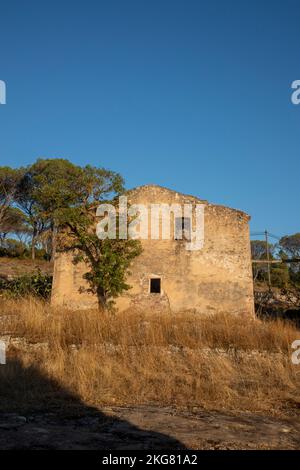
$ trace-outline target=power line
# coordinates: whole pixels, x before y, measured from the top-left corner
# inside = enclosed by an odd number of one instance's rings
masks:
[[[270,252],[270,246],[269,239],[271,238],[277,240],[277,242],[280,242],[282,238],[269,232],[266,230],[263,232],[250,232],[250,236],[254,237],[263,236],[265,240],[266,248],[266,259],[262,259],[258,260],[253,259],[252,262],[253,264],[257,263],[259,264],[263,264],[267,265],[268,283],[269,289],[271,289],[271,264],[290,263],[300,263],[300,258],[282,259],[271,259]],[[276,247],[276,244],[273,245]]]
[[[265,238],[266,232],[267,231],[262,231],[264,232],[251,232],[250,235],[253,236],[264,236]],[[280,241],[282,237],[280,237],[269,232],[267,232],[268,236],[268,237],[276,239],[279,241]]]

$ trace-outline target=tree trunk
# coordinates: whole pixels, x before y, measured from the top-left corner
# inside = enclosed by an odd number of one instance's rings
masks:
[[[33,232],[31,244],[31,259],[34,260],[35,260],[35,251],[36,245],[35,247],[36,243],[37,233],[37,230],[35,226],[33,228]]]
[[[56,254],[57,248],[57,232],[58,230],[56,225],[54,224],[53,223],[52,229],[51,246],[51,262],[54,262]]]
[[[106,299],[102,289],[100,288],[98,288],[97,293],[98,305],[99,311],[105,312],[107,310]]]
[[[1,224],[4,219],[6,214],[6,212],[9,206],[9,203],[6,201],[0,208],[0,222]]]

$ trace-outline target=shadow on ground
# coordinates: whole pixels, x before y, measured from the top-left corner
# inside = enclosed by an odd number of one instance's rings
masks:
[[[77,395],[63,388],[57,381],[45,377],[37,367],[24,367],[18,358],[9,358],[6,365],[0,365],[0,449],[99,449],[111,450],[162,449],[169,450],[186,448],[179,441],[167,435],[157,432],[142,429],[128,421],[86,405]]]
[[[219,411],[211,411],[198,408],[194,411],[174,409],[170,407],[147,405],[120,407],[101,407],[101,410],[86,404],[75,394],[61,386],[58,382],[45,377],[38,367],[24,367],[19,359],[11,356],[6,365],[0,365],[0,449],[34,449],[58,450],[62,449],[79,450],[156,450],[199,449],[211,450],[242,449],[300,449],[300,424],[298,408],[293,416],[284,418],[246,412],[234,413]]]
[[[282,320],[290,323],[294,326],[299,329],[300,327],[300,308],[294,309],[277,309],[273,307],[262,307],[258,304],[254,307],[256,307],[257,317],[262,320],[267,321],[278,320]]]

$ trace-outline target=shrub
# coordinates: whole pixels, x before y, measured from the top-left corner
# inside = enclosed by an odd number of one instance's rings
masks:
[[[2,242],[0,248],[0,257],[1,257],[24,258],[29,257],[30,253],[28,248],[26,244],[20,241],[13,239],[7,239],[3,241]]]
[[[39,269],[37,272],[20,276],[13,279],[0,279],[0,292],[6,296],[11,297],[20,297],[31,296],[38,297],[43,299],[47,299],[50,297],[52,285],[52,276],[46,274],[42,274]]]

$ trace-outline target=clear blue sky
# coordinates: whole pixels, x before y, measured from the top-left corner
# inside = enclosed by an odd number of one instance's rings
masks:
[[[127,188],[152,182],[219,203],[242,209],[252,215],[251,229],[256,232],[266,228],[278,235],[299,231],[300,107],[291,104],[291,82],[300,78],[300,3],[296,0],[235,0],[156,0],[6,1],[0,0],[0,79],[7,83],[7,104],[0,107],[0,165],[18,166],[31,163],[38,157],[63,157],[79,164],[91,163],[118,171],[125,177]]]

